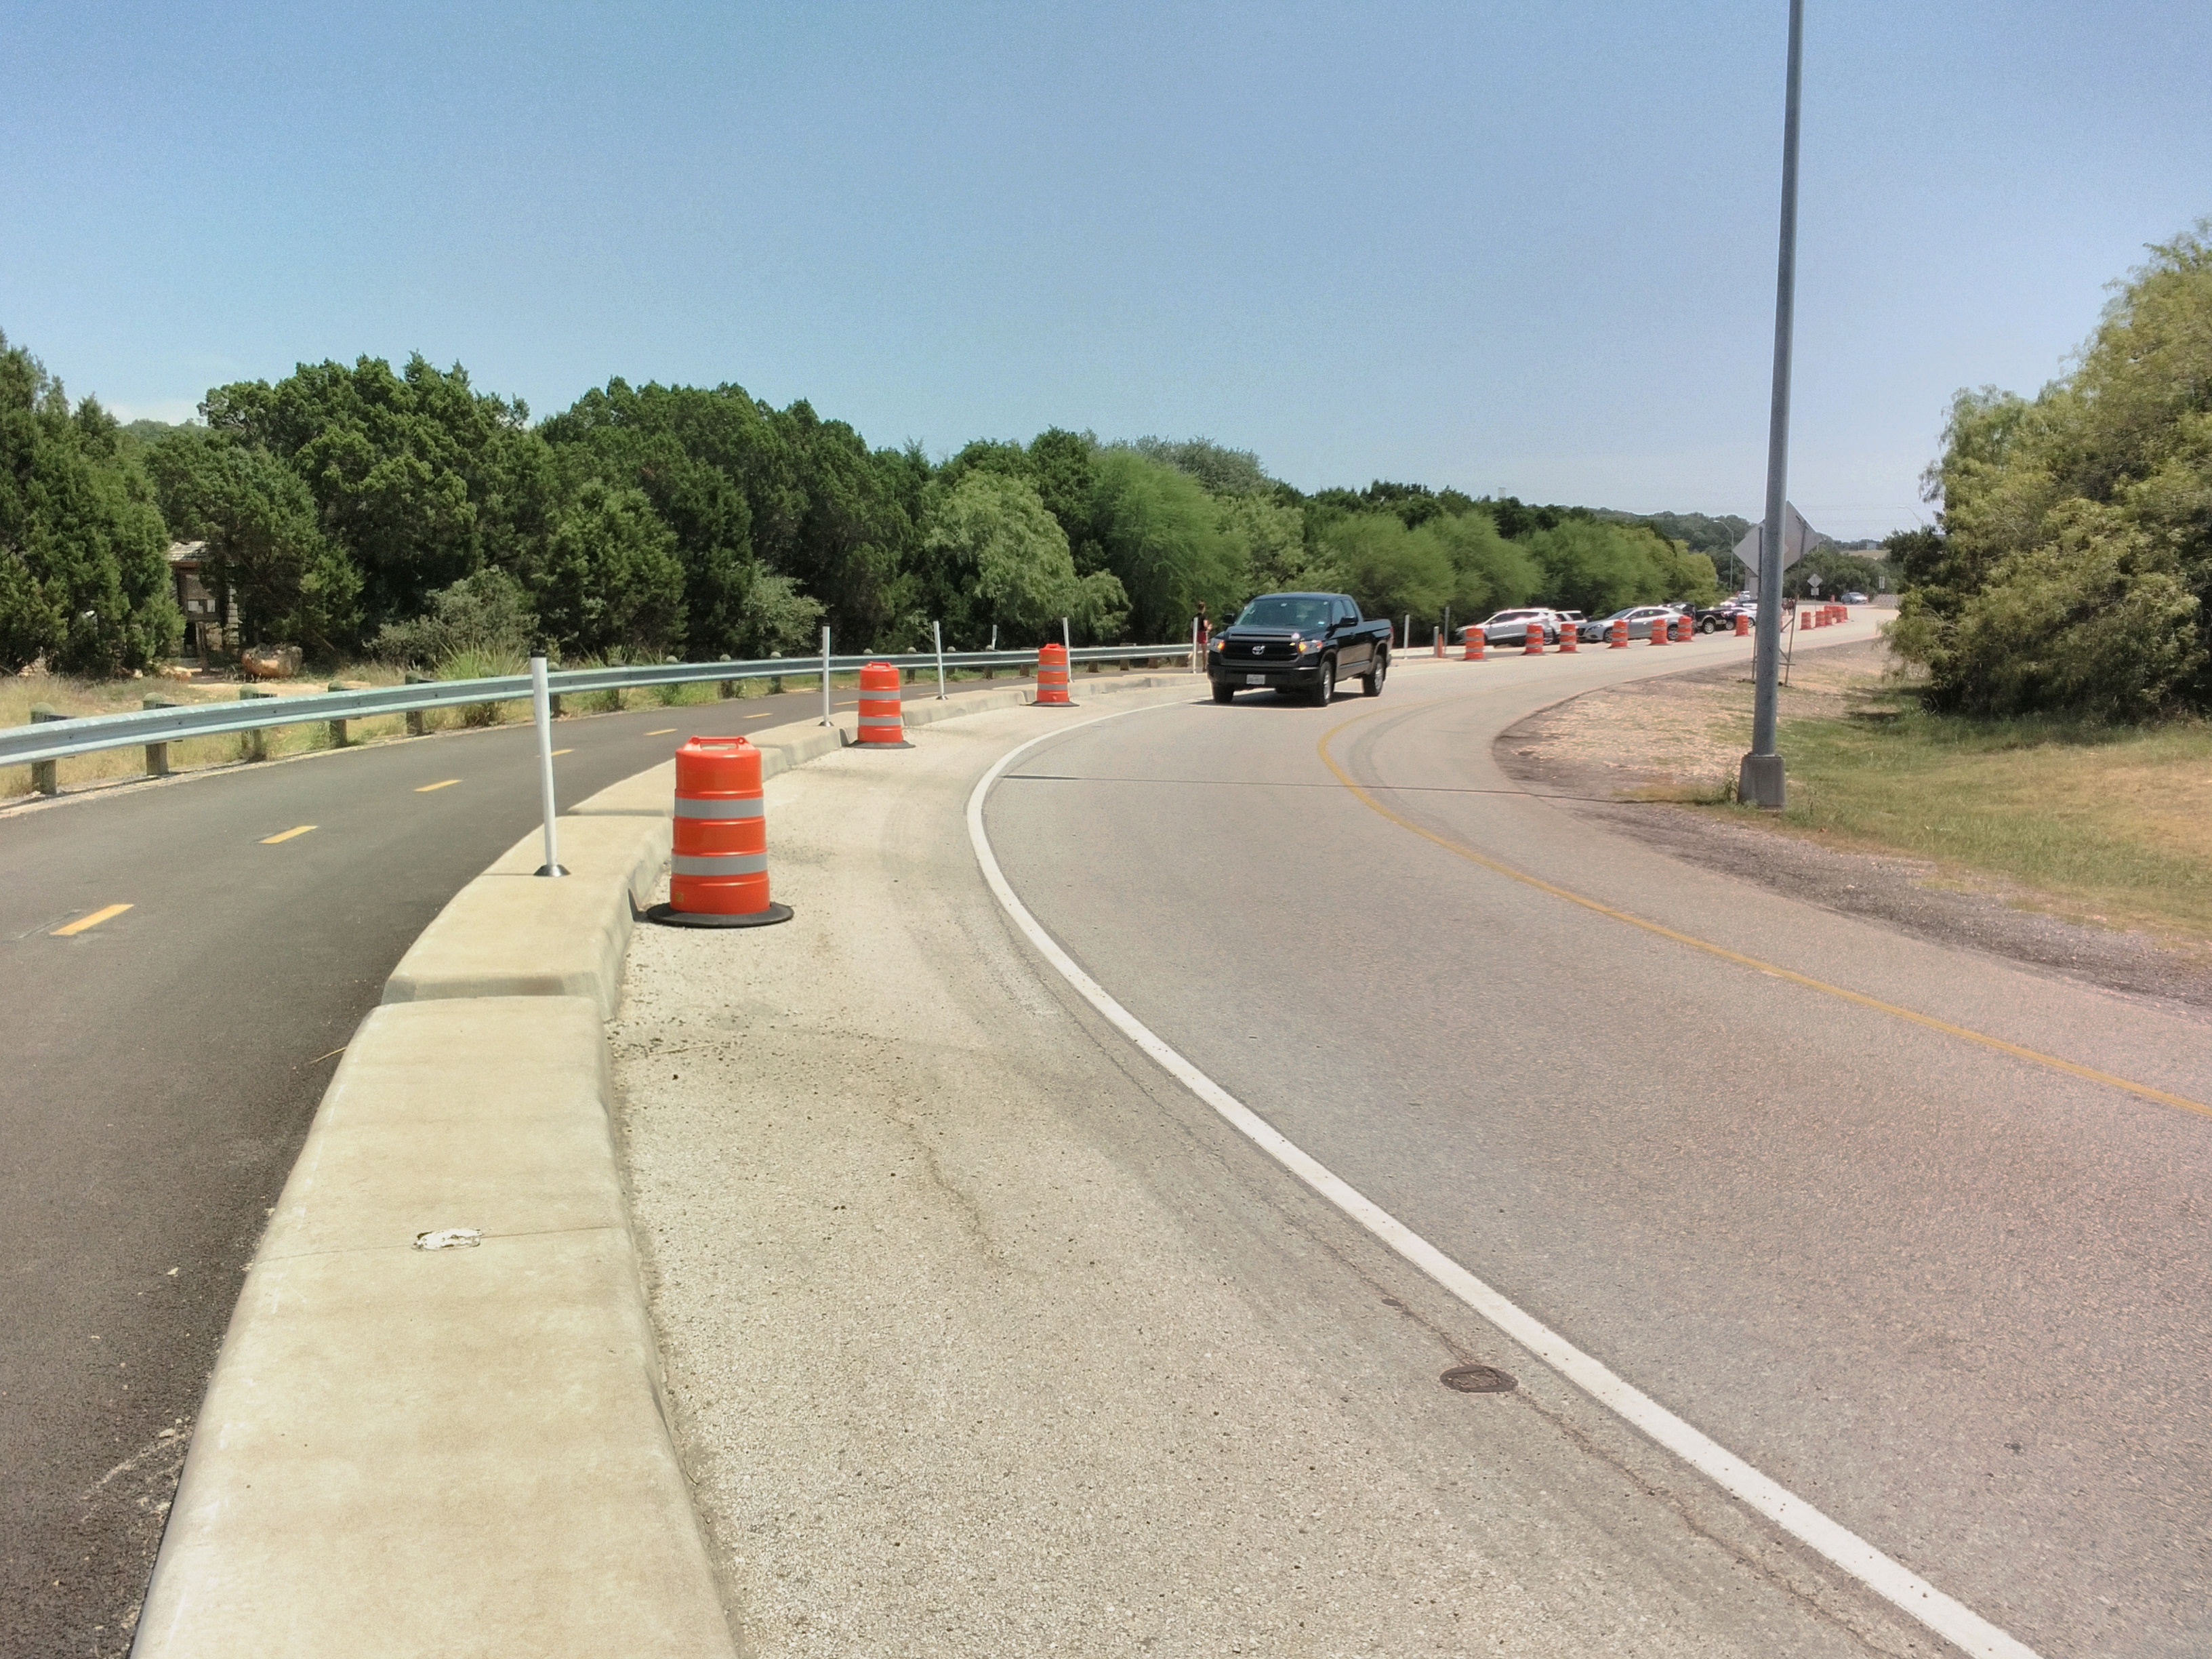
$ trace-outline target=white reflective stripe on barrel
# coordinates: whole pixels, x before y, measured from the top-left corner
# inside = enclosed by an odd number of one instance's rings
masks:
[[[902,727],[902,719],[898,716],[873,716],[863,714],[860,719],[859,724],[863,727],[898,728]]]
[[[764,873],[767,868],[766,854],[736,854],[718,855],[672,854],[672,868],[673,875],[692,877],[728,877]]]
[[[682,798],[675,799],[673,817],[681,818],[717,821],[757,818],[764,815],[764,801],[760,796],[747,799],[696,799]]]

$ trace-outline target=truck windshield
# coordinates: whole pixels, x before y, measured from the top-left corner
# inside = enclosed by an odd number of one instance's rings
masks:
[[[1266,594],[1249,602],[1237,618],[1235,626],[1293,629],[1318,629],[1327,625],[1333,606],[1328,599],[1316,597]]]

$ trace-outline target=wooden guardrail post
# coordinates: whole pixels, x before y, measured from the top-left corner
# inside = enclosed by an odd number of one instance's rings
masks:
[[[49,760],[32,763],[33,787],[38,793],[52,796],[58,793],[57,761]],[[33,723],[57,721],[68,718],[46,704],[36,704],[30,709],[30,720]]]
[[[149,742],[144,746],[144,769],[147,775],[152,777],[167,777],[172,773],[168,742]],[[143,708],[150,710],[183,706],[179,700],[161,694],[149,694],[143,698]]]
[[[258,763],[267,759],[264,728],[255,727],[240,733],[241,758],[249,763]],[[273,699],[279,694],[258,686],[246,685],[240,687],[239,696],[241,702]]]
[[[334,719],[326,722],[329,742],[331,748],[343,748],[349,744],[349,726],[346,719]],[[340,692],[351,689],[345,682],[331,682],[325,688],[331,692]]]
[[[419,737],[427,734],[425,711],[419,709],[412,709],[406,712],[405,718],[406,729],[409,735]],[[410,669],[404,675],[404,683],[408,684],[432,684],[432,677]]]

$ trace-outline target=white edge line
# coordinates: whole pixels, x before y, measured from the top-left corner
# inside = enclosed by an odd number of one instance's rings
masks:
[[[1063,951],[1015,894],[1000,869],[983,824],[983,806],[988,792],[1011,764],[1037,744],[1087,726],[1140,711],[1133,708],[1097,717],[1041,735],[1007,752],[978,781],[967,804],[970,842],[991,892],[1037,951],[1111,1024],[1267,1155],[1485,1319],[1587,1395],[1923,1626],[1978,1659],[2040,1659],[2031,1649],[1763,1474],[1555,1333],[1346,1183],[1241,1103],[1125,1009]]]

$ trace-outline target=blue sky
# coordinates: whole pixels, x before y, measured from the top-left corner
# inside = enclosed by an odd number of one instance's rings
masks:
[[[0,15],[1,327],[66,381],[126,412],[180,418],[213,383],[284,375],[296,362],[422,353],[547,415],[606,378],[741,385],[778,405],[803,396],[880,445],[1026,436],[1048,425],[1220,440],[1304,488],[1387,477],[1627,508],[1755,513],[1762,488],[1785,13],[1783,0],[1496,6],[889,7],[16,4]],[[2212,207],[2212,6],[1810,3],[1792,496],[1831,534],[1878,534],[1923,515],[1916,484],[1959,386],[2039,386],[2093,328],[2106,284]]]

